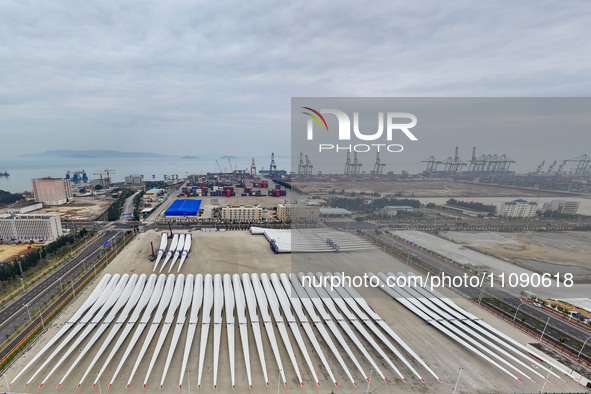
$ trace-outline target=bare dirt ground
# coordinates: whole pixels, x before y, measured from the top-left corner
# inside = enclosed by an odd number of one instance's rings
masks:
[[[32,250],[41,246],[41,244],[11,244],[13,245],[5,244],[0,244],[0,262],[8,261],[19,256],[20,255],[30,251],[28,248],[30,245]]]
[[[491,232],[440,232],[440,236],[453,242],[466,245],[473,249],[502,259],[537,272],[572,272],[579,281],[591,281],[591,260],[588,256],[591,252],[591,232],[555,232],[549,233],[541,232],[503,233]]]
[[[306,340],[321,386],[317,388],[291,333],[289,334],[304,381],[304,387],[300,387],[279,333],[275,331],[288,383],[287,388],[280,384],[277,366],[264,329],[263,340],[270,387],[266,388],[251,329],[249,333],[250,359],[254,392],[248,389],[245,366],[238,332],[236,332],[236,389],[232,391],[230,378],[226,328],[222,329],[217,392],[253,393],[257,392],[332,393],[359,393],[369,391],[373,393],[429,393],[452,392],[459,372],[463,368],[462,376],[457,387],[457,393],[478,393],[539,392],[543,381],[519,383],[434,329],[380,290],[363,288],[359,290],[373,308],[438,375],[444,382],[438,381],[409,357],[410,362],[424,376],[425,384],[417,379],[401,362],[393,359],[407,379],[406,383],[399,379],[383,360],[379,359],[373,349],[369,350],[391,383],[383,382],[365,359],[354,350],[368,376],[373,375],[370,388],[346,356],[345,360],[359,387],[352,386],[336,359],[323,343],[322,348],[339,384],[338,388],[333,385],[319,359]],[[273,255],[264,236],[253,236],[245,231],[228,231],[220,233],[193,232],[193,247],[180,273],[216,273],[287,272],[303,270],[358,272],[373,270],[409,271],[406,265],[379,250],[359,252],[302,254],[293,262],[293,255],[285,254]],[[189,366],[180,391],[178,384],[187,327],[183,331],[163,388],[159,388],[162,372],[172,335],[168,335],[145,390],[141,388],[160,330],[149,346],[129,389],[124,388],[147,331],[141,337],[109,392],[116,394],[131,393],[195,392],[197,383],[199,343],[202,328],[199,324],[189,359]],[[7,370],[8,381],[17,374],[81,305],[105,273],[152,273],[153,263],[148,260],[150,241],[159,244],[160,232],[150,231],[139,235],[49,328],[47,332]],[[95,345],[60,388],[55,387],[73,361],[72,357],[62,364],[42,388],[37,387],[50,368],[45,368],[27,388],[28,393],[52,393],[89,392],[96,371],[92,371],[80,389],[74,389],[99,346]],[[533,340],[474,305],[459,300],[470,311],[525,344]],[[213,366],[212,335],[210,331],[200,392],[213,393]],[[567,377],[566,383],[553,378],[544,389],[551,392],[586,392],[582,386]],[[102,389],[106,389],[131,335],[115,356],[100,381]],[[23,391],[24,383],[42,363],[37,361],[28,372],[11,387],[11,391]],[[106,358],[104,353],[99,359],[97,370]],[[0,390],[6,385],[2,379]],[[79,347],[86,346],[87,338]],[[369,345],[363,340],[364,345],[369,349]]]
[[[58,213],[62,219],[79,218],[85,218],[89,220],[94,220],[106,210],[115,200],[109,197],[103,196],[105,197],[75,197],[73,201],[67,204],[59,206],[52,206],[46,207],[34,212],[37,213]]]
[[[517,190],[513,188],[507,188],[483,185],[483,184],[464,183],[449,181],[414,181],[397,180],[396,182],[388,181],[377,181],[373,180],[369,182],[363,179],[356,181],[350,181],[344,182],[339,180],[323,182],[296,182],[293,184],[303,191],[312,195],[326,196],[334,189],[337,193],[344,189],[346,194],[364,192],[380,192],[382,196],[390,194],[395,195],[399,194],[405,197],[452,197],[456,196],[475,197],[488,197],[499,196],[497,197],[520,195],[524,197],[539,196],[551,196],[556,194],[547,191],[523,190]]]

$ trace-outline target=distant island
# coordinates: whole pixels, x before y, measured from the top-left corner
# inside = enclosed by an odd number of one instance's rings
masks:
[[[169,155],[147,152],[127,152],[112,150],[51,150],[43,152],[23,155],[29,157],[54,158],[133,158],[156,157],[170,157]]]
[[[225,156],[221,156],[220,159],[238,159],[238,157],[230,155],[223,155]]]
[[[199,159],[199,157],[198,156],[184,155],[186,156],[181,156],[181,159]]]

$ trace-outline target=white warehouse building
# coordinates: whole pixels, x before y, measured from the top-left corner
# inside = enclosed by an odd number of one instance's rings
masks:
[[[10,215],[0,215],[0,239],[4,240],[21,241],[28,241],[32,240],[38,242],[52,241],[63,235],[60,217],[56,214],[44,214],[42,215],[30,214]]]
[[[498,215],[506,217],[531,217],[535,216],[538,209],[538,202],[529,202],[526,200],[521,199],[517,199],[509,202],[501,202],[498,207]]]

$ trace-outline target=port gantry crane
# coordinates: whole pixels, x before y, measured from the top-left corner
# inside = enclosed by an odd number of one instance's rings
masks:
[[[591,173],[591,156],[586,154],[585,154],[578,156],[571,159],[564,160],[563,164],[566,164],[568,162],[576,162],[577,166],[574,171],[574,174],[580,175],[581,174],[587,174]]]
[[[363,164],[358,161],[357,152],[355,152],[352,166],[353,174],[360,174],[361,167]]]
[[[117,171],[114,170],[106,169],[105,168],[104,173],[106,173],[107,178],[107,187],[110,186],[111,182],[111,177],[109,176]]]
[[[386,164],[381,162],[379,155],[379,151],[377,152],[376,153],[376,161],[375,161],[373,173],[377,175],[382,174],[383,174],[383,171]]]
[[[344,174],[347,175],[351,174],[352,172],[352,165],[350,156],[350,152],[347,152],[346,163],[345,162]]]
[[[271,161],[269,169],[269,174],[271,175],[275,173],[277,169],[276,166],[274,159],[274,154],[272,151],[271,157]]]
[[[257,172],[256,171],[255,159],[253,158],[252,157],[252,161],[250,169],[250,174],[251,176],[255,176]]]
[[[545,161],[546,160],[543,160],[538,166],[536,169],[535,174],[539,174],[541,172],[543,165],[544,167]]]

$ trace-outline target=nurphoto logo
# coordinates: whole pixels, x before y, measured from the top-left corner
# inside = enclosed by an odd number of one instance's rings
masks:
[[[363,141],[375,141],[384,140],[384,123],[386,123],[385,142],[391,142],[396,131],[401,131],[410,141],[416,141],[419,139],[409,130],[417,125],[417,118],[414,114],[403,112],[387,112],[384,117],[384,112],[378,112],[378,124],[377,131],[370,133],[365,133],[360,130],[359,112],[353,112],[353,127],[351,128],[351,121],[350,117],[343,111],[335,109],[322,109],[318,110],[308,107],[301,107],[306,110],[302,113],[310,117],[307,120],[307,140],[314,140],[314,124],[316,123],[321,130],[329,131],[328,125],[324,115],[330,114],[335,115],[338,123],[338,132],[337,136],[339,141],[350,141],[352,137],[351,129],[353,131],[354,138]],[[336,152],[343,151],[367,152],[371,150],[377,150],[378,153],[382,148],[389,152],[402,152],[404,148],[401,144],[378,143],[366,144],[367,143],[345,145],[322,143],[319,146],[319,152],[328,151],[332,151]],[[402,120],[406,120],[406,122],[399,122]]]

